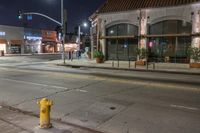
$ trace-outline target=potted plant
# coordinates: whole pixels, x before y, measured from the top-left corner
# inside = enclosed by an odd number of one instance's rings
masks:
[[[194,48],[190,47],[188,50],[187,54],[190,55],[191,60],[192,59],[190,63],[190,68],[200,68],[200,61],[199,63],[200,59],[200,48],[192,47]]]
[[[142,66],[146,65],[146,60],[145,59],[147,52],[145,48],[140,48],[142,49],[138,48],[137,51],[138,59],[135,63],[137,64],[135,65],[144,65]]]
[[[89,50],[87,53],[88,58],[91,59],[91,52]]]
[[[94,54],[94,58],[96,58],[96,62],[99,63],[103,63],[104,61],[104,56],[102,52],[100,51],[95,51]]]

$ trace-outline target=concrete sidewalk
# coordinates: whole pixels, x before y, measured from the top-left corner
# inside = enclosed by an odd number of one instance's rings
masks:
[[[81,59],[75,59],[71,61],[72,60],[66,60],[66,62],[64,65],[62,60],[55,60],[50,62],[50,63],[59,65],[64,66],[74,67],[76,68],[80,67],[97,68],[104,69],[119,70],[136,71],[144,71],[159,72],[176,73],[191,74],[200,75],[200,69],[190,68],[189,69],[189,64],[185,64],[165,63],[155,63],[155,70],[153,64],[149,64],[149,65],[147,70],[147,66],[140,66],[138,64],[135,68],[135,62],[133,61],[130,62],[130,66],[128,61],[118,61],[120,62],[114,61],[107,61],[103,62],[105,63],[97,64],[95,60],[90,60],[83,58]]]
[[[77,127],[59,122],[57,122],[54,120],[52,121],[53,127],[54,128],[46,129],[40,129],[38,124],[39,122],[39,117],[38,119],[36,115],[31,114],[27,112],[22,112],[13,108],[5,106],[0,106],[0,133],[33,133],[31,132],[38,133],[100,133],[102,132],[94,131],[93,131],[89,129],[85,129],[77,126]]]

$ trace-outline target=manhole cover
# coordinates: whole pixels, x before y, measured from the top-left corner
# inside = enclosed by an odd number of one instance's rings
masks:
[[[111,110],[115,110],[117,108],[115,107],[110,107]]]

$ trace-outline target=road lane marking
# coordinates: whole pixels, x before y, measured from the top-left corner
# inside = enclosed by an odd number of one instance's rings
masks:
[[[170,105],[170,107],[184,109],[197,111],[200,109],[194,107],[190,107],[179,105],[172,105],[174,104]]]
[[[192,87],[186,86],[182,86],[180,87],[179,85],[173,84],[168,83],[167,85],[163,83],[159,83],[143,81],[126,80],[122,79],[117,79],[105,77],[98,77],[90,75],[80,75],[69,73],[63,73],[55,72],[53,73],[55,76],[64,77],[68,77],[76,79],[87,79],[92,80],[101,81],[106,79],[107,82],[114,82],[126,84],[142,85],[147,86],[160,87],[162,89],[168,89],[183,90],[187,91],[200,92],[200,91],[199,87],[193,86]],[[48,74],[52,74],[52,72],[44,71],[28,70],[24,70],[12,68],[6,68],[5,70],[10,72],[11,71],[15,72],[17,71],[21,72],[34,73],[40,74],[43,73]]]
[[[5,80],[19,83],[28,84],[33,85],[46,87],[50,87],[58,89],[68,90],[70,89],[65,87],[59,86],[55,86],[44,84],[37,83],[26,81],[17,80],[5,78],[1,78],[1,80]]]
[[[78,89],[76,89],[77,91],[87,93],[89,91]]]

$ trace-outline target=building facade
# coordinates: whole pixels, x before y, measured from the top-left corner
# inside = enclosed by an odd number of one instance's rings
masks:
[[[171,0],[166,1],[160,0],[144,0],[140,1],[136,0],[107,0],[105,4],[95,13],[90,17],[92,24],[91,34],[92,38],[92,51],[96,50],[100,50],[104,53],[107,60],[111,60],[116,59],[123,60],[136,59],[138,53],[138,49],[144,49],[147,56],[145,56],[146,59],[160,62],[183,63],[188,63],[189,61],[187,52],[189,47],[195,47],[200,48],[200,0],[187,0],[189,1]]]
[[[0,25],[0,51],[6,54],[24,54],[43,53],[54,53],[58,52],[57,48],[58,46],[57,35],[56,31],[45,30],[41,30],[28,28],[21,27],[9,26]]]
[[[42,53],[54,53],[58,52],[58,44],[57,46],[58,42],[57,39],[57,35],[56,31],[44,30],[41,31],[42,35]]]
[[[24,33],[24,29],[20,27],[16,27],[6,26],[0,25],[0,50],[7,54],[19,54],[24,53],[24,46],[23,48],[24,40],[24,36],[23,38]]]
[[[30,53],[34,54],[35,53],[41,53],[43,52],[41,46],[42,48],[42,35],[41,30],[35,29],[25,28],[24,31],[24,53]]]

